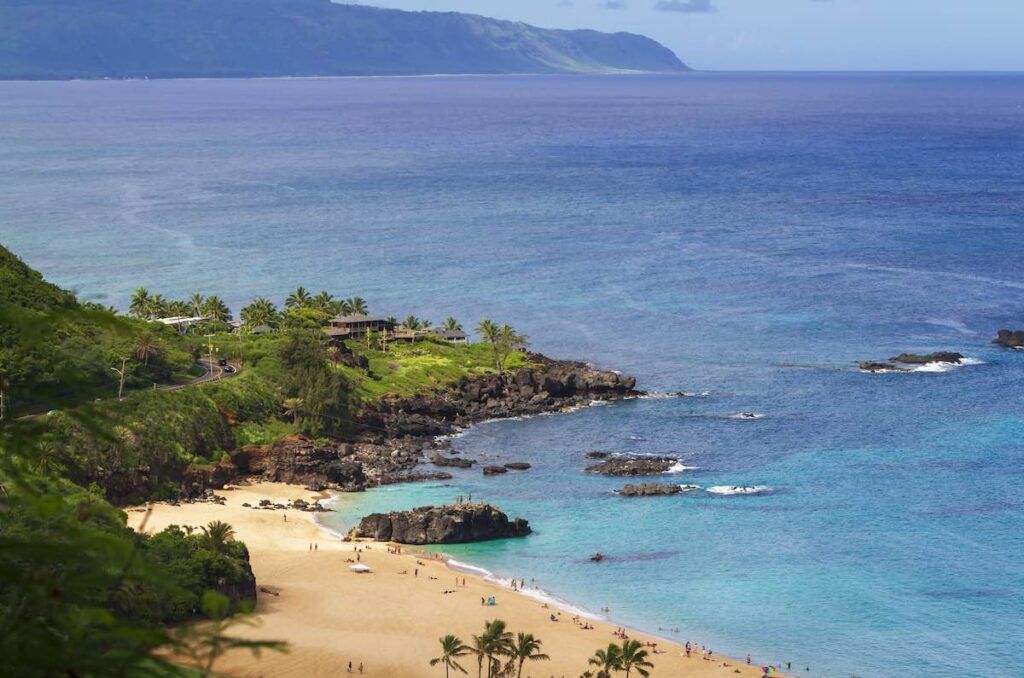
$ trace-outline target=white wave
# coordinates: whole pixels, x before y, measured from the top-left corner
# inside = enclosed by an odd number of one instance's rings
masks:
[[[701,486],[693,484],[680,484],[679,487],[685,492],[694,491],[702,489]]]
[[[688,470],[694,470],[698,467],[684,465],[681,461],[677,461],[674,465],[667,470],[666,473],[675,474],[684,472]]]
[[[734,419],[747,420],[751,420],[764,418],[765,415],[761,413],[751,412],[742,412],[730,415],[729,414],[729,418]]]
[[[601,406],[605,406],[610,404],[610,402],[606,400],[596,399],[589,402],[589,406],[594,407]]]
[[[709,397],[713,394],[709,391],[693,392],[681,391],[673,392],[648,392],[638,397],[638,399],[645,400],[668,399],[695,397]]]
[[[739,495],[753,495],[771,492],[772,488],[763,485],[749,486],[737,486],[712,486],[705,489],[709,493],[726,496]]]
[[[522,589],[516,589],[519,594],[527,596],[570,614],[595,620],[602,620],[602,616],[580,607],[574,605],[537,587],[528,586]],[[489,570],[449,558],[445,562],[450,569],[481,578],[486,582],[502,586],[511,590],[511,582],[520,580],[500,577]]]
[[[984,361],[978,359],[965,357],[959,363],[941,362],[932,362],[912,368],[910,372],[928,372],[937,373],[948,372],[955,369],[967,366],[984,364]]]

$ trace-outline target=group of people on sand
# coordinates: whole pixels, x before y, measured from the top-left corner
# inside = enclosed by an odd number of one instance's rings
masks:
[[[496,606],[496,599],[494,595],[487,597],[481,597],[481,606]]]
[[[346,669],[346,673],[351,674],[357,669],[360,675],[364,674],[364,664],[361,662],[359,663],[357,668],[353,666],[353,662],[349,661]]]
[[[591,625],[589,621],[583,620],[578,616],[574,616],[572,620],[575,625],[579,626],[581,630],[593,630],[594,628],[592,624]]]
[[[318,544],[316,543],[310,543],[309,546],[309,551],[318,551]]]

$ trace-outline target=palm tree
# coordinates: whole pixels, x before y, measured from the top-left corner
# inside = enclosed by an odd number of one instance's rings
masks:
[[[138,318],[149,318],[149,304],[150,296],[147,288],[140,287],[136,289],[131,298],[129,308],[129,314]]]
[[[147,313],[147,317],[150,319],[164,317],[167,309],[167,302],[161,294],[154,294],[148,298]]]
[[[193,309],[190,303],[185,301],[175,300],[176,301],[171,301],[166,304],[166,310],[169,315],[173,316],[184,317],[192,313]]]
[[[389,316],[386,318],[386,322],[391,325],[397,325],[399,324],[397,318],[393,316]]]
[[[444,664],[446,671],[446,678],[448,678],[450,670],[453,668],[465,674],[467,672],[456,660],[460,657],[472,653],[472,648],[468,647],[456,636],[449,634],[439,639],[442,650],[441,656],[430,660],[430,665],[435,666],[440,663]]]
[[[312,307],[327,313],[331,313],[335,303],[333,296],[326,291],[322,291],[311,298],[310,303]]]
[[[624,640],[620,652],[618,670],[624,670],[627,678],[634,667],[640,675],[646,678],[650,674],[648,669],[653,668],[653,664],[647,660],[648,655],[647,651],[643,649],[639,641],[635,640]]]
[[[362,297],[356,296],[348,300],[351,308],[350,313],[357,315],[366,315],[368,312],[365,300]]]
[[[259,297],[241,310],[240,316],[245,325],[250,328],[266,325],[272,327],[277,324],[279,317],[279,313],[275,305],[268,299],[264,297]]]
[[[524,663],[528,660],[547,660],[551,658],[547,655],[539,652],[542,642],[531,634],[519,632],[511,648],[510,658],[517,664],[517,678],[521,678]]]
[[[302,398],[288,398],[283,401],[282,406],[284,409],[285,416],[291,416],[293,424],[297,422],[299,415],[302,414],[304,402]]]
[[[446,330],[462,330],[461,324],[453,317],[449,316],[444,322],[443,327]]]
[[[149,359],[157,356],[160,352],[160,347],[158,342],[153,335],[147,334],[140,337],[139,341],[135,349],[134,354],[136,359],[142,361],[144,365],[148,367],[148,363]]]
[[[212,319],[221,322],[226,322],[231,319],[231,315],[230,310],[224,302],[215,295],[211,295],[206,298],[203,305],[203,313]]]
[[[223,554],[226,550],[226,545],[230,542],[234,541],[234,531],[230,524],[220,521],[212,521],[208,525],[201,528],[203,533],[201,537],[201,541],[204,547],[213,552],[219,554]]]
[[[496,344],[499,333],[499,328],[494,322],[489,319],[482,319],[477,326],[477,331],[483,340],[489,343]]]
[[[484,641],[484,652],[488,662],[488,669],[487,676],[490,678],[499,664],[497,657],[510,655],[513,647],[512,633],[507,630],[505,621],[498,619],[486,622],[485,632],[482,637]]]
[[[471,652],[477,656],[478,670],[477,678],[481,678],[483,662],[486,655],[487,645],[487,639],[483,636],[473,635],[472,638],[473,643],[470,647]]]
[[[598,671],[595,678],[611,678],[611,672],[619,669],[620,663],[621,651],[619,647],[613,643],[609,643],[608,648],[604,650],[598,649],[593,656],[588,660],[588,664],[597,667]]]
[[[310,304],[311,298],[308,292],[304,287],[300,286],[287,297],[285,304],[286,308],[295,309],[304,308]]]
[[[197,292],[192,294],[187,303],[190,306],[192,314],[197,317],[201,316],[204,306],[204,296]]]

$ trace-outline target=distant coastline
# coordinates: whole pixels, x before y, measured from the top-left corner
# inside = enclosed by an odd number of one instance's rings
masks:
[[[52,0],[0,6],[0,79],[41,80],[148,78],[236,78],[290,76],[348,76],[450,74],[672,72],[690,70],[670,49],[645,36],[629,33],[604,33],[592,30],[543,29],[526,24],[454,12],[412,12],[315,0],[281,3],[222,0],[216,3],[191,3],[180,0],[156,0],[140,5],[99,0],[83,0],[73,3]]]

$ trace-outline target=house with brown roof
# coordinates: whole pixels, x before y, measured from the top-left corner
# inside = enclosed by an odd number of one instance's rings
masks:
[[[332,319],[329,326],[324,331],[332,340],[359,339],[365,338],[370,333],[381,333],[389,331],[394,328],[394,324],[383,318],[357,314],[353,315],[338,316]]]

